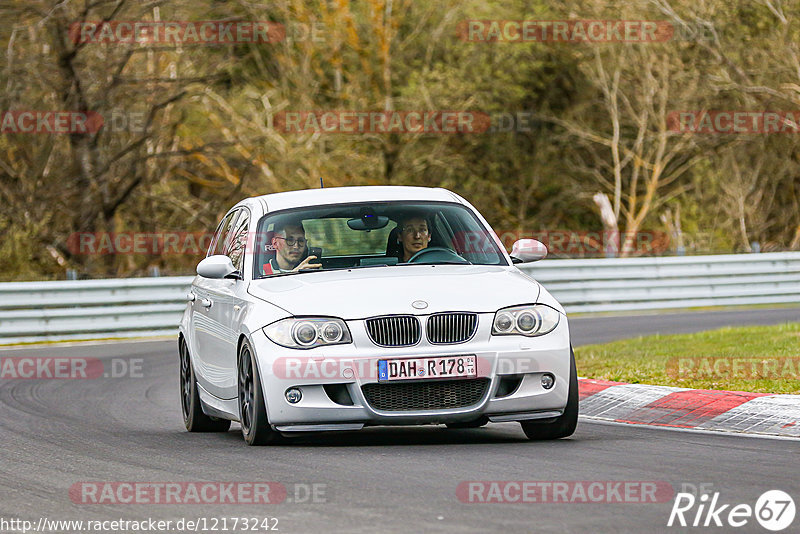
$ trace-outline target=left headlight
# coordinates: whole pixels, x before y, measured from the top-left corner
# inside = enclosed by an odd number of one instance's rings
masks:
[[[323,345],[347,344],[352,342],[349,330],[343,320],[335,318],[289,318],[278,321],[264,328],[265,334],[275,343],[288,348],[307,349]]]
[[[558,311],[548,306],[539,304],[540,305],[528,305],[505,308],[496,312],[492,329],[492,335],[522,335],[532,337],[546,334],[555,329],[561,317]]]

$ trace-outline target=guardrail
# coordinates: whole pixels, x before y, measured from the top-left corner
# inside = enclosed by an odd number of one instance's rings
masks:
[[[175,335],[181,314],[186,304],[186,296],[193,277],[151,278],[40,282],[22,282],[0,283],[0,344],[10,344],[45,341],[55,341],[167,335]]]
[[[614,259],[548,260],[521,265],[521,269],[541,282],[564,306],[568,312],[606,312],[755,304],[800,303],[800,252],[758,254]],[[165,335],[175,335],[192,277],[151,278],[75,281],[0,283],[0,344]]]
[[[522,265],[522,269],[542,283],[562,304],[568,312],[607,312],[733,305],[800,303],[800,252],[783,252],[758,254],[570,260],[549,260]]]

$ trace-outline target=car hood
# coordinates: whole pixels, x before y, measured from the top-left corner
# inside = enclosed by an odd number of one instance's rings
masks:
[[[495,266],[451,265],[421,265],[417,266],[382,267],[302,273],[274,277],[253,281],[248,288],[250,294],[280,307],[295,316],[308,315],[333,316],[345,319],[356,319],[389,314],[426,314],[447,311],[493,312],[507,306],[536,302],[540,291],[539,284],[515,268]],[[411,304],[419,300],[427,303],[427,307],[419,310]]]

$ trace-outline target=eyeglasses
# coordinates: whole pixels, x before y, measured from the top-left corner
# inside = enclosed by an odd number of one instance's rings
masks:
[[[277,239],[283,239],[286,243],[290,247],[297,245],[302,247],[306,245],[307,241],[305,238],[287,238],[276,236]]]

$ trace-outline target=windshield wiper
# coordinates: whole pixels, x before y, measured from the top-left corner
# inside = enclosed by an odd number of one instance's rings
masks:
[[[441,261],[437,262],[426,262],[404,263],[398,263],[397,265],[405,266],[418,265],[416,266],[429,265],[473,265],[472,263],[467,261],[459,262],[454,262]]]
[[[391,265],[387,263],[378,263],[380,264],[360,265],[356,265],[351,267],[347,267],[347,269],[358,269],[374,267],[387,267]]]

